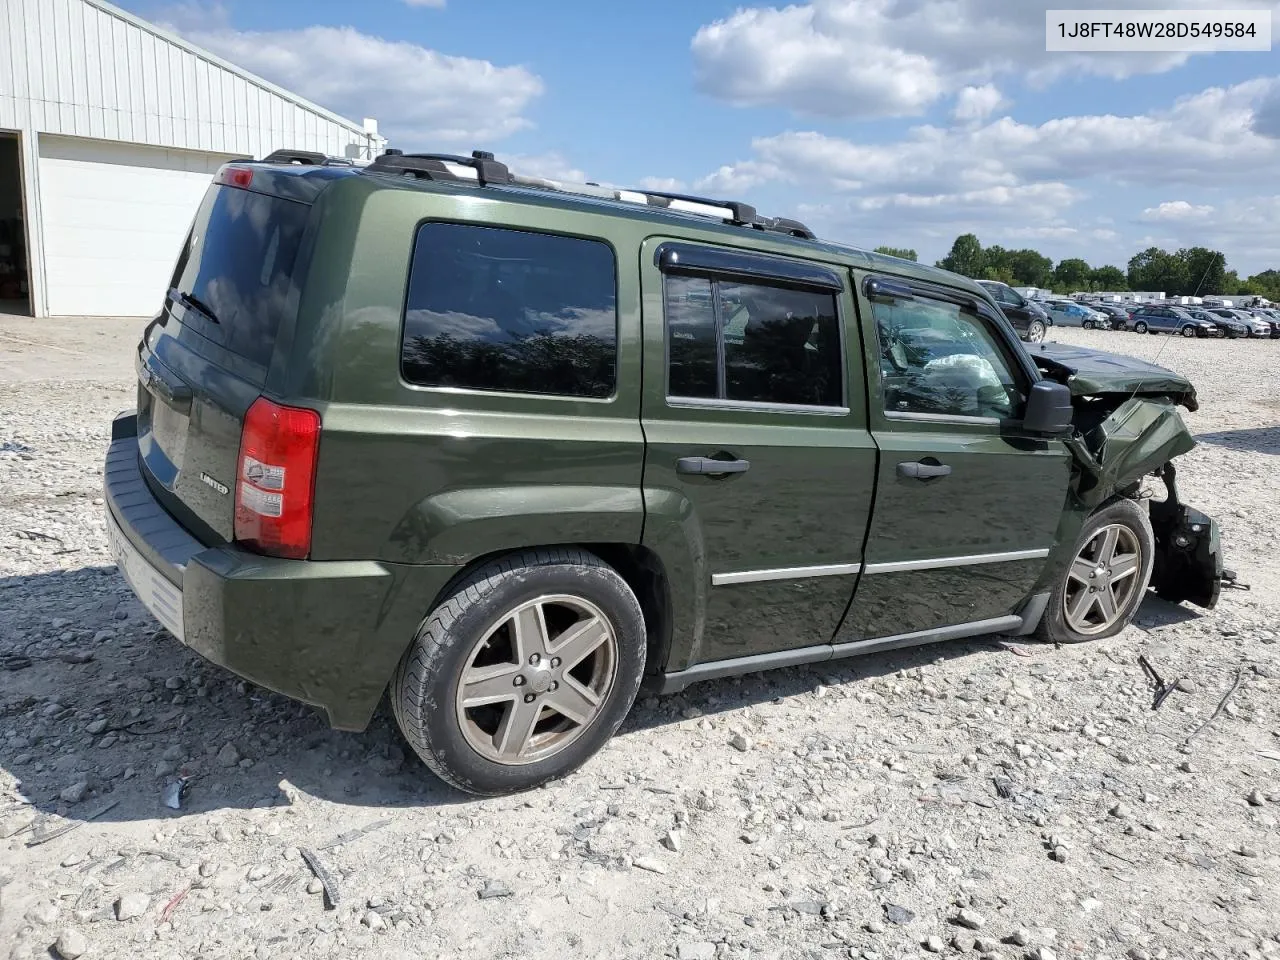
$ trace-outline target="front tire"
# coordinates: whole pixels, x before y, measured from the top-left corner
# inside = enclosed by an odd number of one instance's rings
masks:
[[[1198,336],[1198,332],[1195,327],[1189,325],[1182,327],[1181,332],[1182,336],[1189,338],[1194,338]]]
[[[526,551],[488,563],[466,578],[424,620],[392,679],[391,700],[397,721],[409,745],[438,777],[464,792],[493,796],[529,789],[572,772],[597,752],[619,728],[634,700],[645,669],[646,633],[641,607],[625,579],[596,556],[572,547]]]
[[[1111,637],[1122,631],[1132,620],[1147,591],[1154,561],[1154,537],[1147,512],[1131,499],[1119,498],[1105,505],[1087,520],[1077,540],[1071,563],[1056,584],[1036,633],[1040,639],[1057,643],[1080,643]]]
[[[1032,320],[1028,326],[1026,337],[1027,341],[1036,343],[1044,341],[1046,330],[1044,323],[1039,320]]]
[[[1095,323],[1091,320],[1084,320],[1081,325],[1085,329],[1091,330],[1094,329]]]

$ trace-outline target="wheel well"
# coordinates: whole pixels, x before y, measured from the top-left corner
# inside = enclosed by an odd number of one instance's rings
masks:
[[[665,567],[656,553],[638,544],[585,542],[562,544],[540,545],[559,548],[574,547],[592,553],[608,564],[625,580],[637,597],[644,617],[647,637],[646,672],[659,673],[665,668],[670,651],[673,617]],[[432,601],[432,608],[450,594],[458,584],[476,569],[496,559],[528,549],[538,549],[539,544],[486,553],[475,558],[458,571]]]

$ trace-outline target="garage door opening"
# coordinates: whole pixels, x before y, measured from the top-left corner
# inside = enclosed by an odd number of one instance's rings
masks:
[[[31,315],[29,279],[21,166],[17,134],[0,133],[0,315],[8,314]]]

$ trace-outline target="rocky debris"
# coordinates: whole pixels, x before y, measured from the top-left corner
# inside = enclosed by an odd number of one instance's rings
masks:
[[[73,928],[67,928],[60,932],[53,946],[55,953],[63,960],[76,960],[88,951],[89,945],[87,938],[80,932]]]
[[[638,869],[658,874],[667,874],[669,869],[666,863],[659,859],[653,857],[641,856],[633,859],[632,865]]]
[[[967,908],[962,908],[956,916],[955,921],[960,926],[973,930],[979,930],[985,925],[986,921],[983,915],[974,910]]]
[[[513,895],[513,891],[503,883],[497,880],[489,880],[478,893],[479,899],[484,900],[490,900],[510,897]]]
[[[941,954],[946,951],[946,944],[940,936],[935,935],[931,935],[924,941],[923,946],[928,952]]]
[[[1266,803],[1266,799],[1261,791],[1255,788],[1251,790],[1247,797],[1248,804],[1255,807],[1261,807]]]
[[[752,739],[743,733],[739,732],[734,732],[729,740],[730,746],[739,751],[745,752],[751,749],[753,745]]]
[[[715,944],[707,941],[687,941],[677,944],[676,953],[677,960],[713,960],[716,952]]]
[[[237,766],[241,760],[241,756],[237,748],[234,743],[227,741],[219,750],[216,755],[215,760],[220,767],[229,768]]]
[[[88,793],[90,788],[88,781],[84,780],[80,780],[68,786],[61,791],[59,795],[60,799],[69,804],[76,804],[84,800]]]
[[[150,904],[150,898],[141,893],[132,892],[121,895],[115,902],[114,907],[115,918],[119,921],[127,921],[143,916],[146,912]]]

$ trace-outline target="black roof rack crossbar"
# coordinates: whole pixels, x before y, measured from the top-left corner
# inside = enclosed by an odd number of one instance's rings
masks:
[[[751,224],[759,229],[774,232],[778,232],[805,239],[812,240],[817,238],[812,230],[803,223],[797,220],[781,217],[770,218],[766,217],[760,217]]]
[[[366,172],[394,173],[402,175],[444,180],[462,180],[450,166],[457,166],[473,169],[480,186],[492,183],[505,184],[511,182],[511,174],[506,165],[495,160],[493,154],[485,151],[473,151],[470,157],[447,154],[416,153],[408,154],[389,149],[366,168]]]
[[[745,225],[755,222],[757,215],[755,208],[751,205],[735,201],[727,201],[679,193],[649,190],[643,190],[649,197],[653,197],[728,209],[732,212],[734,221],[739,224]]]
[[[290,149],[280,149],[274,151],[263,158],[263,163],[276,163],[310,165],[325,165],[329,159],[327,155],[322,153]]]
[[[681,193],[650,190],[621,189],[592,183],[577,184],[514,173],[489,152],[476,150],[469,157],[439,153],[406,153],[397,149],[388,149],[365,168],[366,172],[410,176],[433,180],[532,187],[611,200],[621,200],[710,217],[739,226],[811,240],[816,239],[814,232],[800,221],[781,217],[776,218],[760,216],[752,205],[738,201],[723,200]]]

